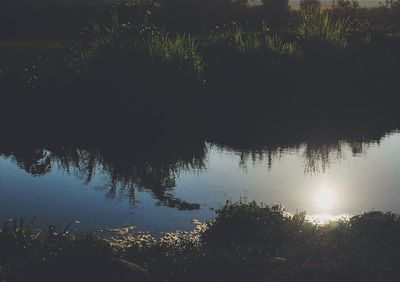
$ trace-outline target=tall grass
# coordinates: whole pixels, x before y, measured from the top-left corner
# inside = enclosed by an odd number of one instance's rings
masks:
[[[86,32],[91,39],[91,43],[88,48],[80,48],[77,58],[83,61],[83,66],[90,66],[94,62],[95,68],[99,68],[107,69],[115,58],[119,65],[114,65],[115,69],[109,73],[110,76],[117,75],[121,72],[132,72],[135,76],[144,75],[143,79],[152,79],[151,75],[164,76],[172,79],[174,75],[179,78],[199,80],[203,72],[204,66],[202,58],[198,51],[198,43],[189,36],[172,36],[168,33],[160,30],[155,26],[147,23],[139,24],[132,24],[129,22],[122,22],[116,12],[112,12],[110,19],[107,23],[101,24],[97,22],[93,22]]]
[[[241,53],[252,55],[264,56],[279,55],[293,56],[298,55],[301,53],[300,47],[296,43],[292,42],[284,42],[281,36],[275,34],[269,34],[268,30],[263,25],[262,32],[244,32],[239,26],[234,30],[232,43],[233,42],[236,49]]]
[[[296,56],[301,55],[302,51],[301,52],[301,47],[297,44],[293,42],[284,42],[282,38],[281,37],[277,35],[272,35],[274,36],[266,36],[266,44],[269,50],[274,53],[282,55],[291,56]]]
[[[153,63],[159,63],[159,64],[171,66],[181,72],[186,74],[191,77],[195,78],[201,75],[204,69],[204,64],[202,58],[198,52],[198,43],[189,36],[182,36],[178,35],[172,38],[168,33],[162,33],[158,36],[154,36],[150,38],[148,46],[148,53]]]
[[[240,27],[236,27],[234,31],[233,38],[233,43],[235,47],[240,53],[244,53],[250,55],[260,55],[262,52],[262,47],[263,43],[259,36],[255,33],[244,33],[242,29]]]
[[[333,20],[327,11],[325,11],[318,7],[312,7],[310,8],[301,10],[301,22],[297,30],[297,34],[301,42],[302,46],[318,48],[326,47],[339,48],[345,48],[347,45],[346,31],[349,24],[348,19],[343,20],[341,19]]]

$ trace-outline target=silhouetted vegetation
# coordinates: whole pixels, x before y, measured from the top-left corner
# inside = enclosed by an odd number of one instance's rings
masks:
[[[18,110],[24,116],[36,116],[36,120],[46,120],[48,116],[58,115],[58,125],[68,127],[71,122],[83,128],[100,123],[112,128],[123,127],[122,121],[132,126],[147,128],[162,128],[169,123],[180,125],[210,123],[218,118],[235,119],[238,112],[252,120],[256,114],[285,110],[292,114],[314,114],[319,108],[327,107],[326,113],[340,108],[369,110],[372,105],[378,111],[387,106],[393,107],[396,75],[399,69],[399,40],[398,24],[387,13],[396,14],[396,1],[381,7],[367,9],[343,1],[331,9],[323,9],[317,5],[303,3],[301,10],[289,10],[287,1],[267,0],[260,6],[252,6],[245,2],[217,1],[202,1],[194,2],[166,0],[162,2],[144,2],[106,6],[85,6],[80,10],[73,6],[62,7],[60,11],[79,15],[69,33],[54,25],[63,39],[42,33],[50,30],[41,25],[39,38],[48,38],[53,41],[34,41],[15,43],[5,32],[2,50],[0,79],[4,104],[8,105],[3,114],[7,116]],[[27,7],[8,6],[10,16],[18,18],[18,12],[27,13],[36,19],[36,12],[44,17],[55,10],[47,6],[36,8],[34,13]],[[148,126],[135,122],[145,115]],[[42,105],[46,105],[46,112],[36,111]],[[70,115],[63,109],[74,109],[74,116]],[[266,104],[275,106],[266,111]],[[186,28],[183,35],[178,27]],[[282,22],[274,22],[273,15]],[[11,19],[4,17],[5,24]],[[27,102],[22,107],[20,100]],[[214,15],[204,11],[215,11]],[[32,20],[26,17],[24,23]],[[21,33],[22,38],[30,38]]]
[[[191,232],[179,232],[162,234],[159,240],[146,233],[140,233],[129,227],[109,231],[84,234],[69,232],[68,228],[60,230],[50,226],[48,230],[36,230],[31,224],[20,221],[11,221],[5,224],[0,232],[0,244],[2,252],[0,258],[1,278],[7,281],[69,281],[85,281],[89,280],[104,281],[256,281],[264,280],[283,281],[335,281],[339,280],[372,281],[395,281],[400,275],[398,266],[400,225],[399,216],[391,213],[371,212],[323,225],[318,225],[308,221],[305,213],[289,214],[279,205],[267,206],[253,202],[242,201],[237,203],[228,203],[222,208],[216,211],[216,220],[205,224],[195,222],[196,228]]]

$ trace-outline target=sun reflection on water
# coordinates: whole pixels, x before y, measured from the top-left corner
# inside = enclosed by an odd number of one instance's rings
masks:
[[[324,210],[322,211],[327,211],[333,209],[335,206],[337,202],[337,196],[335,190],[331,187],[325,182],[318,188],[318,189],[315,194],[313,198],[313,199],[315,203],[318,208]]]
[[[337,208],[339,203],[339,196],[336,188],[327,181],[322,181],[316,188],[312,197],[312,201],[314,206],[314,210],[318,212],[311,215],[307,216],[307,219],[315,223],[320,224],[326,224],[330,222],[349,218],[349,214],[342,214],[338,215],[334,213]]]
[[[314,223],[318,225],[323,225],[327,224],[341,220],[348,220],[350,219],[352,215],[350,214],[331,215],[327,214],[315,214],[313,215],[309,215],[305,218],[309,221]]]

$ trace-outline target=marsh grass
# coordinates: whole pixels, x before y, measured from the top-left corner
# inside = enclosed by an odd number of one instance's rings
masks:
[[[111,77],[123,73],[129,75],[128,71],[134,76],[138,77],[142,74],[144,80],[150,82],[152,76],[156,76],[165,82],[169,79],[174,79],[200,80],[204,68],[202,58],[198,51],[198,43],[189,36],[180,35],[172,36],[167,32],[163,32],[153,25],[145,23],[141,24],[132,24],[129,22],[122,22],[117,12],[115,11],[111,13],[109,22],[105,24],[101,24],[97,22],[93,22],[90,27],[86,30],[92,42],[88,49],[82,49],[79,58],[83,58],[83,65],[89,66],[96,61],[101,63],[100,67],[106,71],[110,66],[106,63],[111,63],[114,59],[118,60],[119,68],[116,64],[108,75]],[[96,68],[99,66],[95,62]]]
[[[270,51],[277,54],[281,55],[292,56],[300,56],[302,53],[301,47],[296,43],[294,42],[284,42],[282,38],[281,37],[277,35],[272,35],[274,36],[267,36],[266,39],[266,44]]]
[[[246,54],[250,56],[256,56],[265,57],[265,58],[274,54],[276,55],[289,56],[297,56],[301,54],[301,47],[294,42],[285,42],[280,35],[276,34],[271,34],[268,28],[263,24],[260,32],[245,32],[242,28],[238,27],[234,29],[231,41],[234,47],[238,52],[242,54]]]
[[[346,31],[348,27],[348,19],[341,19],[333,20],[328,12],[322,10],[320,7],[313,6],[309,8],[301,10],[301,22],[298,28],[297,33],[302,45],[306,48],[312,48],[315,52],[318,48],[331,47],[337,49],[341,49],[346,48],[347,44]]]
[[[14,56],[4,55],[5,59],[0,61],[0,88],[6,88],[2,97],[11,100],[10,114],[22,106],[18,99],[28,101],[24,110],[26,116],[37,116],[35,109],[46,103],[57,116],[65,117],[65,124],[71,124],[67,117],[69,113],[58,115],[58,105],[65,105],[76,113],[77,124],[85,123],[93,125],[95,119],[113,128],[122,121],[129,123],[144,115],[148,117],[150,128],[159,124],[178,123],[184,115],[198,121],[208,116],[210,120],[222,117],[226,120],[249,116],[253,113],[265,113],[289,106],[288,112],[295,110],[314,111],[319,108],[328,107],[333,110],[343,106],[350,108],[372,101],[375,93],[383,93],[393,102],[392,90],[399,64],[399,35],[385,21],[385,30],[374,26],[370,17],[342,17],[333,10],[312,8],[293,12],[290,26],[275,28],[265,17],[257,25],[233,21],[195,35],[181,34],[166,30],[162,25],[156,27],[152,12],[145,9],[134,10],[143,14],[133,18],[133,7],[121,7],[110,12],[109,7],[96,16],[78,38],[70,53],[64,50],[50,61],[48,53],[34,54],[29,62],[19,64],[19,55]],[[14,88],[25,95],[22,99],[12,94]],[[47,112],[43,111],[39,120],[46,119]],[[35,96],[27,93],[32,89],[37,89]]]
[[[159,34],[159,37],[152,37],[149,44],[149,55],[153,63],[172,67],[185,74],[189,77],[195,79],[200,78],[204,70],[204,65],[203,60],[198,51],[198,43],[188,35],[188,36],[175,35],[172,39],[169,33]]]

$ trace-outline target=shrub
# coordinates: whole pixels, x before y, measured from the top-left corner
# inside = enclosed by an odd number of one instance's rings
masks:
[[[0,232],[0,279],[7,281],[53,281],[55,276],[60,281],[149,281],[135,276],[131,268],[127,277],[123,276],[123,269],[118,261],[134,262],[144,266],[149,272],[153,281],[321,281],[321,276],[327,281],[335,281],[339,278],[344,281],[397,281],[400,276],[399,251],[400,221],[399,216],[391,213],[371,212],[323,225],[319,225],[306,220],[306,213],[288,214],[281,205],[268,206],[254,202],[240,201],[236,203],[227,202],[225,206],[216,211],[216,219],[206,224],[194,220],[195,228],[192,232],[177,231],[172,233],[163,233],[158,239],[145,232],[137,232],[131,227],[86,234],[69,233],[67,229],[59,231],[52,227],[47,230],[33,229],[31,223],[9,221]]]
[[[262,0],[262,7],[264,11],[265,17],[267,21],[270,25],[276,26],[283,25],[287,24],[289,19],[290,14],[289,12],[290,8],[289,4],[289,0]]]
[[[245,246],[258,245],[267,249],[271,255],[275,254],[276,250],[279,249],[287,238],[285,233],[286,231],[288,220],[284,213],[284,209],[278,205],[270,206],[259,205],[254,201],[251,202],[245,202],[229,203],[222,208],[216,211],[216,218],[214,222],[210,224],[203,237],[205,241],[213,246],[217,246],[230,249],[240,246]]]

